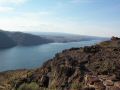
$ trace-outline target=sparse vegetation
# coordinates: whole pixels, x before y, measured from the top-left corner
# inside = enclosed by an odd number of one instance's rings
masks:
[[[32,83],[29,84],[25,83],[20,86],[17,90],[39,90],[39,87],[37,83],[32,82]]]
[[[73,90],[78,90],[82,88],[83,87],[83,83],[72,83],[71,88]]]

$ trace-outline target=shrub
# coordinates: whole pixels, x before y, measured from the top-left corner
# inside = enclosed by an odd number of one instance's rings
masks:
[[[29,84],[25,83],[20,86],[17,90],[39,90],[39,86],[35,83],[33,82]]]
[[[72,83],[71,88],[75,90],[78,90],[82,88],[83,87],[83,83]]]

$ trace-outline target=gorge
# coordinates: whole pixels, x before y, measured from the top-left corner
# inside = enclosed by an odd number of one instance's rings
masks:
[[[56,54],[56,56],[54,58],[47,61],[39,68],[31,70],[26,70],[24,69],[13,71],[4,72],[0,73],[0,80],[2,80],[4,81],[0,83],[0,86],[1,90],[45,90],[67,90],[65,89],[72,90],[120,90],[120,65],[119,67],[120,60],[119,62],[120,54],[120,39],[116,37],[113,37],[111,40],[102,42],[98,44],[91,46],[87,46],[79,48],[73,48],[66,50],[65,50],[60,53]]]

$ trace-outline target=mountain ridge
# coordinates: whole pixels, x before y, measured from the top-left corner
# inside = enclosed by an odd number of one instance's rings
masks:
[[[78,42],[83,41],[96,40],[107,40],[110,38],[106,37],[102,37],[92,36],[84,35],[74,34],[64,33],[50,32],[27,32],[29,33],[40,36],[44,38],[46,38],[52,40],[57,43],[61,43],[70,42]]]
[[[10,48],[16,46],[32,46],[39,45],[43,44],[52,43],[53,41],[39,36],[26,33],[18,32],[12,32],[0,30],[1,38],[0,36],[1,40],[0,38],[1,46],[0,44],[1,49],[5,49],[3,48],[1,48],[5,46],[2,45],[2,43],[6,43],[6,46],[5,44],[6,47],[5,48]],[[4,41],[4,40],[6,37],[7,39]]]
[[[6,38],[8,39],[3,42],[7,44],[5,46],[7,47],[2,46],[2,44],[4,39],[1,35],[0,43],[1,41],[1,46],[0,46],[2,50],[2,47],[7,48],[13,47],[16,46],[32,46],[44,44],[51,43],[60,43],[75,42],[85,41],[92,40],[98,40],[96,39],[101,40],[105,40],[109,38],[94,37],[92,36],[81,36],[77,35],[65,34],[59,34],[61,35],[55,34],[56,35],[52,34],[46,35],[42,34],[44,35],[38,33],[38,34],[31,33],[19,32],[12,32],[0,30],[0,34],[1,33],[3,34],[4,32],[4,37],[8,37]]]

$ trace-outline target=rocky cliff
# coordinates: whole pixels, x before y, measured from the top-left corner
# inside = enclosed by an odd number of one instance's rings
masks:
[[[1,82],[0,87],[1,88],[0,90],[120,90],[120,38],[114,37],[109,41],[101,42],[102,43],[92,46],[87,46],[83,48],[72,48],[68,50],[65,50],[61,53],[56,54],[56,56],[52,59],[44,63],[42,67],[33,70],[13,71],[12,73],[20,74],[17,77],[17,75],[6,72],[0,74],[0,81],[7,81],[4,83]],[[7,77],[7,75],[11,75],[11,77]],[[5,77],[6,75],[6,79]]]

